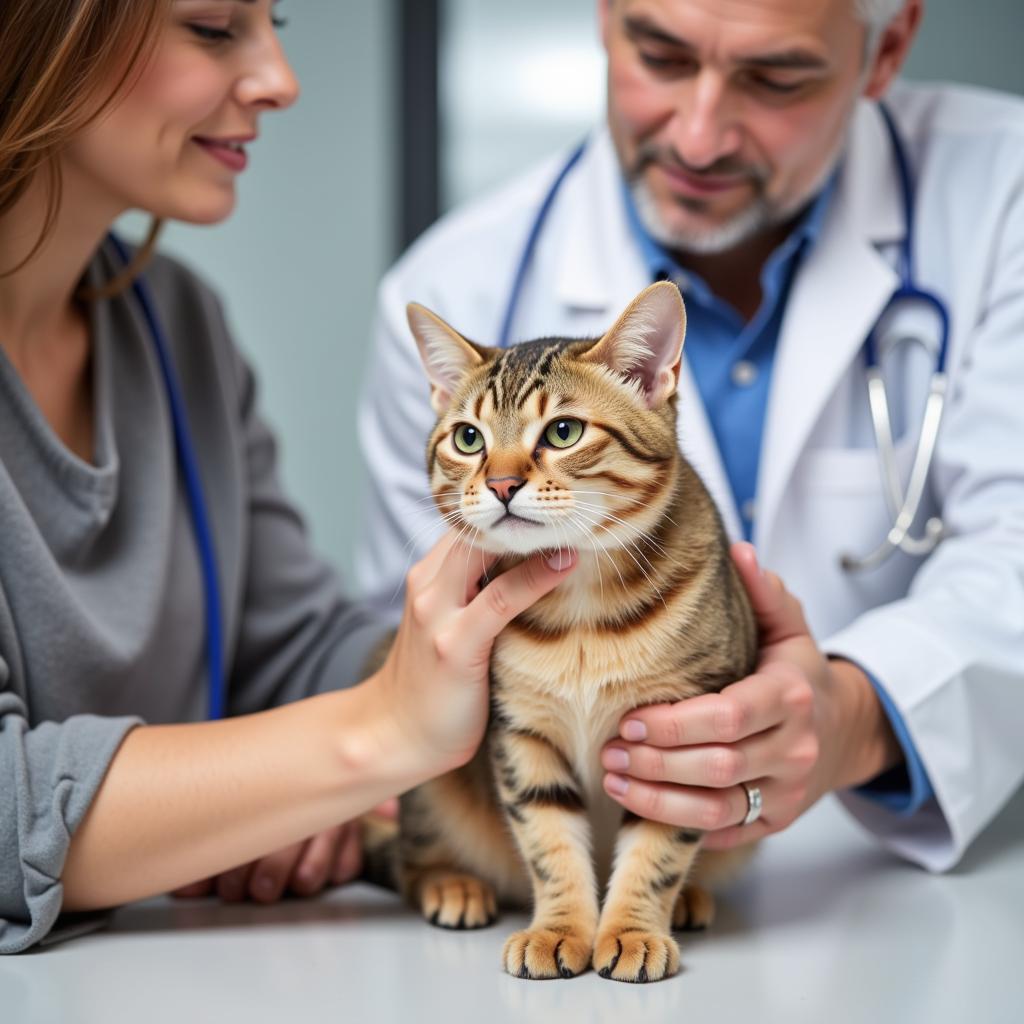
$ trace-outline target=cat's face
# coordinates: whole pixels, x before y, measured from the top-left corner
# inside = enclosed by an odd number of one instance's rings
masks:
[[[573,548],[587,550],[628,547],[657,523],[671,494],[677,455],[673,396],[678,375],[685,325],[682,301],[675,286],[664,282],[642,292],[603,338],[594,340],[543,339],[500,351],[472,344],[423,307],[410,305],[409,319],[432,384],[432,402],[440,417],[427,446],[430,486],[441,514],[453,529],[464,531],[476,546],[497,553],[528,554],[541,549]]]

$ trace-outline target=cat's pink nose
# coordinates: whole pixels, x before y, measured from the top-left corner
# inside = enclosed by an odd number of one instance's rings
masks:
[[[486,478],[486,485],[506,507],[514,495],[525,483],[525,478],[517,476],[508,476],[499,478]]]

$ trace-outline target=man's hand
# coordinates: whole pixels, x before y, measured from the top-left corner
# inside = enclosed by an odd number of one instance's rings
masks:
[[[602,757],[605,792],[640,817],[707,831],[704,848],[723,849],[755,840],[788,826],[828,791],[864,783],[901,760],[902,753],[869,679],[854,663],[826,659],[811,637],[800,605],[774,573],[760,571],[752,545],[736,543],[731,551],[751,600],[760,632],[760,654],[756,672],[717,693],[639,709],[623,717],[619,738],[606,745]],[[763,815],[748,827],[740,825],[748,810],[742,782],[761,788]]]
[[[340,885],[357,877],[362,867],[362,842],[359,821],[353,821],[335,827],[261,859],[177,890],[172,895],[181,898],[198,898],[215,895],[225,902],[251,900],[261,903],[274,903],[287,893],[300,896],[313,896],[328,886]],[[376,809],[376,813],[394,817],[397,809],[396,801],[392,800]]]

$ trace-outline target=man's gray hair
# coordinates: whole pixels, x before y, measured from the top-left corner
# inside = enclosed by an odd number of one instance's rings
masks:
[[[883,29],[900,11],[905,6],[906,0],[856,0],[857,13],[870,28],[876,31]]]
[[[886,27],[892,20],[906,5],[906,0],[855,0],[857,15],[867,25],[867,34],[865,50],[865,60],[870,62],[875,53],[876,47],[881,38]]]

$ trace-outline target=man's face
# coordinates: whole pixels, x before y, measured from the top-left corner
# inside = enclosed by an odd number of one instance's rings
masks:
[[[614,144],[646,227],[660,242],[682,252],[723,252],[792,216],[817,192],[836,163],[855,101],[865,81],[865,26],[856,18],[853,0],[603,0],[602,15],[608,62],[608,116]]]

